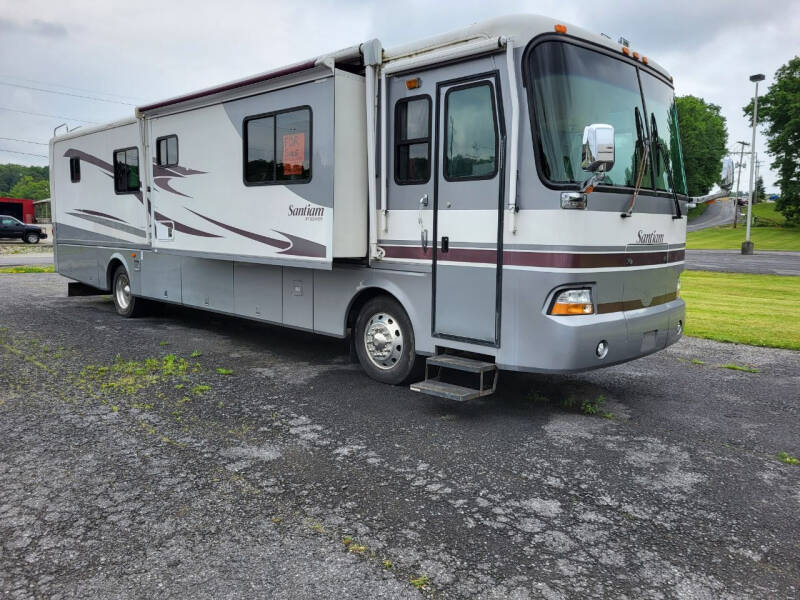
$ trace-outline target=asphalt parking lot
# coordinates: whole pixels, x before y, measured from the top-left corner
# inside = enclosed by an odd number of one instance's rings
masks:
[[[351,363],[344,342],[170,306],[137,321],[118,318],[108,297],[66,297],[66,281],[57,274],[0,275],[0,598],[411,598],[797,598],[800,593],[800,467],[777,460],[778,451],[800,456],[800,353],[685,339],[666,351],[629,364],[573,376],[503,375],[497,396],[460,405],[375,383]],[[758,373],[722,368],[726,364],[745,365]],[[581,406],[597,407],[597,414],[584,414]]]

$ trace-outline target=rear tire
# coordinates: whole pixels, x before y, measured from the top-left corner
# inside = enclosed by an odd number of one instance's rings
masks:
[[[25,235],[25,242],[31,244],[35,244],[39,243],[40,239],[38,234],[34,232],[32,232]]]
[[[127,318],[136,317],[143,313],[145,306],[145,301],[134,296],[131,291],[130,279],[127,271],[123,265],[119,265],[115,271],[112,280],[111,291],[116,311],[119,315]]]
[[[405,310],[396,300],[386,296],[379,296],[369,300],[361,309],[355,324],[354,343],[357,356],[364,371],[372,378],[380,382],[395,385],[406,382],[414,371],[416,355],[415,350],[415,340],[413,328]]]

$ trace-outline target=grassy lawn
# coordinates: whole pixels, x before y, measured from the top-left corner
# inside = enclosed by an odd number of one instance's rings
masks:
[[[687,220],[691,221],[703,214],[708,208],[708,203],[701,203],[688,210],[687,216]]]
[[[26,265],[6,267],[0,268],[0,274],[38,273],[50,273],[54,272],[54,267],[53,263],[48,265]]]
[[[738,228],[734,229],[730,226],[709,228],[687,233],[687,249],[722,249],[739,250],[745,237],[745,226],[741,224]],[[751,239],[754,243],[756,251],[767,250],[800,251],[800,228],[776,227],[751,227]]]
[[[691,336],[744,344],[800,350],[800,277],[691,271],[685,271],[681,276],[681,296],[687,304],[686,334]]]

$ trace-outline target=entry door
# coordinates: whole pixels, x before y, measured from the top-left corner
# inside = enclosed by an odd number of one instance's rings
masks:
[[[492,73],[472,79],[440,82],[437,86],[436,103],[436,159],[435,164],[433,274],[433,336],[495,345],[499,344],[499,297],[501,268],[499,248],[502,216],[504,127],[496,73]]]

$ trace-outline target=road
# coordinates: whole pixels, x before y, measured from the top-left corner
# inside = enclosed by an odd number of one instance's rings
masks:
[[[752,255],[743,255],[737,250],[686,250],[686,269],[696,270],[765,274],[787,275],[800,276],[800,252],[757,251]]]
[[[53,253],[40,253],[7,254],[0,254],[0,267],[27,265],[40,265],[53,264],[54,260]]]
[[[0,275],[0,596],[7,598],[62,597],[99,598],[339,598],[796,598],[800,592],[800,468],[778,461],[777,451],[800,455],[799,353],[686,339],[660,354],[597,372],[568,376],[502,375],[496,396],[460,405],[373,382],[351,363],[344,342],[187,309],[163,307],[143,319],[121,320],[106,297],[65,297],[66,281],[57,274]],[[601,403],[604,416],[581,414],[583,402]],[[757,374],[721,368],[728,363],[753,366]]]
[[[733,219],[735,203],[729,198],[725,198],[714,201],[710,204],[704,213],[699,216],[688,223],[687,228],[689,232],[715,226],[731,224]]]

